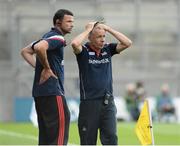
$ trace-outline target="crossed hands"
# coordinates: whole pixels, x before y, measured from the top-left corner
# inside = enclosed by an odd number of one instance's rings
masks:
[[[110,27],[100,22],[94,21],[96,22],[89,22],[85,27],[85,29],[91,31],[95,28],[104,29],[106,31],[107,31],[111,28]]]

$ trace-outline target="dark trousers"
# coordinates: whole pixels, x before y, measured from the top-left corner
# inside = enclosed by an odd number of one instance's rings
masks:
[[[99,128],[100,134],[100,139],[102,144],[105,145],[117,145],[118,141],[116,133],[117,132],[116,129],[117,129],[116,124],[117,126],[116,119],[116,112],[117,112],[113,98],[109,103],[108,105],[103,104],[103,100],[93,100],[81,101],[80,105],[80,109],[78,123],[79,133],[80,137],[80,141],[81,145],[96,145],[97,140],[97,136],[98,130]]]
[[[68,139],[69,129],[70,113],[64,96],[48,96],[46,97],[36,97],[34,98],[35,102],[35,105],[37,113],[39,130],[39,145],[67,145]]]

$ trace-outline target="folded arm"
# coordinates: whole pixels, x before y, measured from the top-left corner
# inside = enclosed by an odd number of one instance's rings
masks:
[[[21,54],[24,59],[34,68],[35,68],[36,61],[34,55],[35,52],[34,51],[31,47],[31,44],[29,44],[29,45],[21,49]]]
[[[35,52],[40,62],[43,67],[43,70],[42,70],[40,79],[39,84],[45,83],[44,82],[48,79],[49,79],[50,76],[52,76],[56,78],[58,77],[52,72],[52,71],[49,64],[47,56],[47,50],[49,46],[47,41],[43,40],[42,40],[38,42],[32,46],[30,45],[22,49],[21,53],[23,57],[31,66],[35,67],[35,60],[33,60],[33,55]]]

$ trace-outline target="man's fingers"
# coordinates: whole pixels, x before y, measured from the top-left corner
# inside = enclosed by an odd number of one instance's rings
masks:
[[[43,74],[42,73],[39,81],[39,84],[42,84],[48,80],[50,76],[46,75],[48,76],[46,76]]]
[[[51,69],[51,74],[49,75],[53,77],[57,79],[59,78],[54,74],[52,70]]]
[[[43,84],[46,80],[44,78],[40,78],[39,84]]]
[[[53,77],[57,79],[59,78],[51,71],[53,70],[43,70],[41,74],[40,81],[39,79],[39,84],[42,84],[47,81],[50,77]]]
[[[53,73],[52,76],[57,79],[59,78]]]

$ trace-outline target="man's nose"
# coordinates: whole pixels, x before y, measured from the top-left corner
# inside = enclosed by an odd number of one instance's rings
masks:
[[[103,39],[100,41],[104,43],[105,41],[105,39]]]

